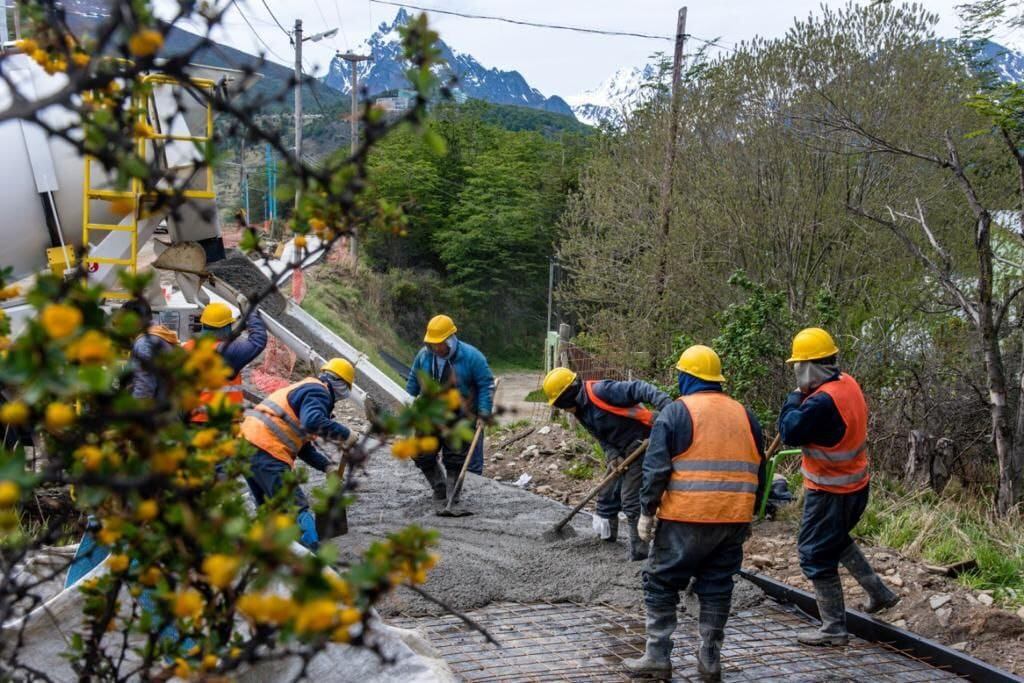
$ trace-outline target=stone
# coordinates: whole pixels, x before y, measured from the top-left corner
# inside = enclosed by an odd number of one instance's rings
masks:
[[[907,623],[906,619],[898,619],[898,620],[891,622],[894,627],[902,629],[907,629]]]
[[[500,452],[496,452],[491,455],[492,460],[503,460],[504,458],[504,454]]]
[[[952,607],[944,607],[939,609],[935,613],[937,618],[940,624],[944,627],[948,627],[952,613]]]
[[[992,606],[994,603],[994,599],[991,595],[984,593],[979,593],[977,597],[979,603],[985,606]]]
[[[976,605],[980,604],[977,598],[973,594],[969,593],[965,593],[964,595],[966,599],[969,604]]]
[[[550,433],[551,431],[551,426],[549,425],[545,425],[537,430],[537,433],[541,435],[546,435]]]
[[[892,556],[888,554],[884,553],[876,553],[873,557],[874,562],[882,564],[887,563],[892,561]]]
[[[549,485],[542,485],[535,488],[535,492],[540,495],[547,495],[551,493],[554,489]]]
[[[763,569],[769,566],[773,565],[773,559],[764,555],[750,555],[748,559],[751,564],[759,569]]]
[[[887,575],[893,575],[896,573],[897,569],[894,567],[890,567],[886,569],[885,568],[884,573]]]
[[[557,471],[559,466],[557,463],[552,463],[547,466],[548,471]]]
[[[947,594],[935,594],[929,600],[930,609],[937,610],[952,601],[952,596]]]
[[[897,574],[894,574],[888,577],[888,582],[892,585],[896,587],[903,587],[904,583],[903,579]]]
[[[963,641],[951,645],[951,648],[960,651],[965,651],[968,645],[967,641]]]
[[[1024,619],[1024,606],[1023,606],[1018,609],[1016,613],[1019,618]]]

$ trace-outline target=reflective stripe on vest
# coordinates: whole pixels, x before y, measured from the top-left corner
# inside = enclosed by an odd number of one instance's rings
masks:
[[[593,388],[597,381],[588,381],[584,383],[585,391],[590,401],[601,410],[630,419],[637,421],[649,427],[653,425],[654,421],[654,413],[641,404],[627,407],[621,407],[612,405],[599,398]]]
[[[297,452],[307,443],[316,437],[302,429],[300,420],[288,403],[288,396],[299,387],[311,383],[315,383],[326,388],[326,384],[315,378],[308,378],[271,393],[265,400],[253,409],[246,412],[246,416],[241,425],[241,434],[246,440],[275,458],[293,467]]]
[[[742,405],[721,392],[700,392],[680,399],[689,413],[692,425],[692,440],[689,449],[673,457],[671,477],[660,502],[658,517],[674,521],[704,523],[752,522],[761,460],[746,411]]]
[[[870,479],[868,468],[867,433],[868,410],[861,388],[852,377],[844,373],[836,380],[825,383],[812,394],[825,393],[831,398],[845,426],[844,435],[840,442],[830,447],[812,443],[802,447],[803,458],[801,470],[806,488],[842,494],[858,491],[868,484]]]

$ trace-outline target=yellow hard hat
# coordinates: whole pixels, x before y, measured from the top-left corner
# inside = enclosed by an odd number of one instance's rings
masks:
[[[227,304],[219,302],[215,302],[207,305],[201,314],[200,321],[203,325],[213,328],[222,328],[235,322],[235,318],[230,308]]]
[[[793,339],[791,357],[785,362],[790,363],[823,359],[838,354],[839,350],[830,334],[822,328],[806,328],[798,333]]]
[[[706,381],[715,382],[724,382],[725,378],[722,374],[721,360],[715,351],[709,347],[702,345],[694,345],[685,350],[681,355],[675,369]]]
[[[355,368],[349,361],[343,358],[333,358],[326,362],[320,369],[321,372],[330,372],[347,382],[350,386],[354,384],[355,374]]]
[[[429,321],[424,339],[425,343],[436,344],[441,343],[456,333],[457,329],[452,319],[446,315],[437,315]]]
[[[548,400],[549,405],[553,404],[577,378],[577,374],[569,369],[561,366],[550,371],[543,380],[542,389]]]

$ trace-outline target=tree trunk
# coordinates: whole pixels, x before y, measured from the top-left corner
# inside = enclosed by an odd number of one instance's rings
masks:
[[[912,430],[908,436],[908,457],[904,473],[904,481],[915,489],[927,487],[941,494],[949,480],[949,470],[954,452],[954,444],[950,439],[942,438],[937,439],[921,430]]]

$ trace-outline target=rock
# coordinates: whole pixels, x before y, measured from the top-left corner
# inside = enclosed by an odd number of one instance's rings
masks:
[[[1019,618],[1024,619],[1024,607],[1022,607],[1018,609],[1016,613]]]
[[[548,471],[557,471],[559,467],[557,463],[552,463],[547,466]]]
[[[888,577],[888,582],[892,585],[898,587],[903,587],[904,583],[903,579],[897,574],[894,574]]]
[[[551,430],[551,426],[549,425],[545,425],[537,430],[537,433],[541,435],[546,435],[550,434]]]
[[[884,553],[877,553],[873,556],[873,560],[877,563],[882,564],[887,563],[892,561],[892,556],[888,554]]]
[[[892,622],[892,626],[902,629],[907,629],[907,623],[906,619],[899,619]]]
[[[969,593],[965,593],[964,595],[966,599],[969,604],[976,605],[980,604],[977,598],[973,594]]]
[[[504,454],[500,452],[496,452],[491,455],[492,460],[500,460],[504,459]]]
[[[1010,587],[1006,587],[1004,590],[1011,600],[1017,600],[1018,594],[1016,590]]]
[[[946,627],[949,625],[951,616],[953,611],[951,607],[944,607],[939,609],[935,613],[937,618],[941,626]]]
[[[967,650],[968,643],[967,641],[963,641],[951,645],[951,648],[956,650],[963,651]]]
[[[522,452],[520,457],[527,460],[531,459],[537,455],[539,451],[539,446],[534,444],[529,446]]]
[[[549,485],[542,485],[535,488],[535,492],[540,495],[547,495],[551,493],[554,489]]]
[[[894,567],[890,567],[886,569],[885,569],[884,573],[887,575],[893,575],[896,573],[897,569]]]
[[[763,569],[772,565],[773,565],[773,559],[764,555],[751,555],[748,559],[751,564],[760,569]]]
[[[929,600],[930,609],[937,610],[952,601],[952,596],[947,594],[935,594]]]
[[[994,602],[994,598],[990,595],[985,593],[979,593],[977,596],[978,602],[985,606],[992,606]]]

